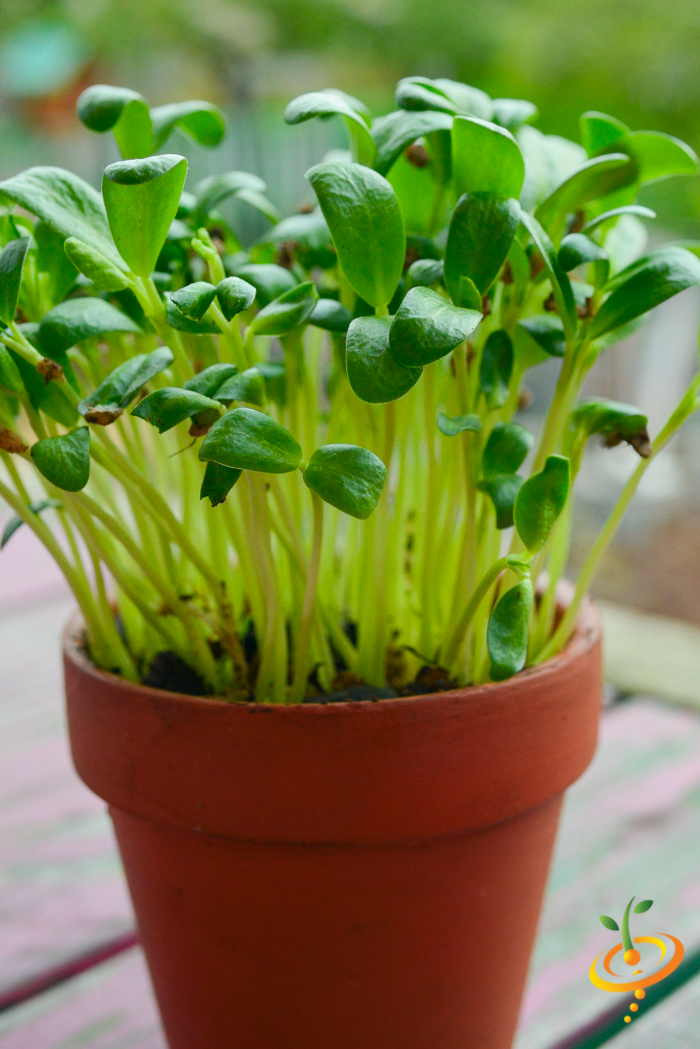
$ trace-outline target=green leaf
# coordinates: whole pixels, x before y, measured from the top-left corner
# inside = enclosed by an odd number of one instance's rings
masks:
[[[22,518],[17,515],[13,515],[7,522],[0,540],[0,550],[4,548],[11,538],[24,522]],[[56,508],[60,508],[61,504],[57,500],[50,498],[45,498],[40,500],[29,502],[29,510],[37,516],[47,509]]]
[[[611,931],[619,931],[619,926],[617,922],[612,918],[608,916],[604,915],[600,915],[599,919],[603,926]]]
[[[653,900],[644,900],[637,903],[633,909],[633,913],[643,913],[649,910],[653,905]]]
[[[564,329],[560,317],[550,314],[542,314],[531,318],[527,318],[519,322],[518,327],[526,332],[547,355],[559,357],[564,356],[566,344]]]
[[[267,187],[265,182],[257,176],[246,172],[236,171],[230,171],[217,175],[209,176],[198,183],[194,193],[194,205],[191,213],[192,223],[195,228],[206,224],[211,213],[230,197],[237,197],[242,190],[250,190],[260,193],[264,193]]]
[[[346,340],[346,365],[348,380],[352,389],[361,400],[370,403],[385,403],[401,398],[417,383],[423,368],[407,368],[398,363],[389,346],[391,317],[361,317],[353,320],[348,329]]]
[[[444,276],[444,263],[442,259],[422,258],[412,263],[408,270],[408,276],[410,280],[414,285],[426,287],[441,282]]]
[[[200,320],[195,320],[185,315],[172,300],[172,293],[165,292],[166,319],[169,325],[176,330],[195,335],[219,334],[220,330],[215,321],[208,318]]]
[[[590,158],[608,152],[624,138],[629,131],[629,127],[615,118],[596,111],[587,111],[580,118],[581,133],[583,145]]]
[[[42,376],[37,372],[36,368],[14,352],[10,351],[11,357],[20,374],[32,407],[43,412],[62,425],[68,427],[74,426],[79,418],[78,413],[56,382],[52,381],[47,384]]]
[[[483,452],[482,463],[483,475],[488,478],[497,475],[514,474],[523,463],[534,441],[533,435],[524,427],[516,423],[496,423],[489,437]]]
[[[604,249],[583,233],[574,233],[566,236],[562,239],[556,261],[563,272],[568,272],[581,265],[607,259],[607,255]]]
[[[235,365],[226,363],[217,363],[204,369],[196,375],[183,383],[183,388],[203,395],[207,397],[213,397],[216,392],[228,379],[237,374],[237,369]]]
[[[114,306],[102,299],[91,296],[67,299],[45,314],[39,325],[38,334],[39,343],[42,351],[52,356],[61,353],[87,338],[113,332],[124,332],[139,333],[140,329],[133,321]]]
[[[333,299],[319,298],[309,318],[309,323],[327,331],[342,334],[346,333],[352,318],[350,311],[341,303],[337,300]]]
[[[0,389],[12,394],[22,394],[24,391],[24,386],[20,372],[12,357],[6,347],[0,344]]]
[[[198,281],[183,287],[171,293],[170,299],[184,316],[197,321],[202,318],[217,295],[217,287],[205,281]]]
[[[123,265],[110,233],[103,201],[99,193],[76,175],[57,167],[34,167],[0,183],[0,192],[36,216],[64,237],[76,237],[110,259],[119,267]]]
[[[587,438],[595,434],[602,434],[606,439],[607,446],[614,446],[622,441],[628,442],[644,458],[648,458],[651,452],[648,430],[648,417],[635,408],[626,404],[603,399],[594,398],[583,401],[571,415],[571,425],[585,434]]]
[[[64,435],[42,439],[31,448],[31,454],[36,467],[44,477],[57,487],[63,490],[73,492],[82,490],[88,482],[90,471],[90,456],[89,451],[90,437],[88,428],[83,426]]]
[[[316,92],[311,92],[297,97],[288,104],[284,113],[284,118],[287,124],[297,124],[316,117],[325,118],[338,115],[344,118],[350,134],[355,159],[364,164],[372,164],[374,157],[374,146],[367,123],[359,108],[363,105],[343,92],[332,89]]]
[[[509,394],[509,387],[513,365],[513,343],[505,330],[496,330],[490,334],[484,346],[480,367],[480,385],[486,399],[487,407],[491,410],[499,409],[506,404]]]
[[[91,86],[84,90],[77,100],[76,109],[78,117],[87,128],[98,133],[103,133],[112,130],[121,117],[124,107],[134,100],[145,102],[143,96],[129,89],[107,85],[97,84]]]
[[[471,116],[486,120],[493,119],[493,104],[489,96],[482,90],[469,85],[446,78],[436,78],[432,83],[436,89],[440,90],[449,100],[453,102],[459,112]]]
[[[237,408],[228,412],[216,422],[203,442],[199,454],[200,460],[217,462],[227,467],[278,474],[290,472],[298,468],[302,460],[301,446],[289,431],[268,416],[252,408]]]
[[[255,287],[247,281],[239,277],[226,277],[216,286],[216,296],[226,320],[231,321],[233,317],[249,308],[255,300],[257,292]]]
[[[307,281],[285,292],[260,310],[251,323],[252,328],[256,335],[285,335],[307,322],[315,307],[318,297],[315,285],[312,281]]]
[[[531,580],[528,576],[508,590],[498,601],[490,617],[487,630],[487,645],[491,663],[490,676],[493,681],[503,681],[523,669],[527,656],[529,620],[533,603],[533,588]]]
[[[651,253],[615,277],[616,288],[603,303],[592,323],[590,330],[591,339],[595,339],[643,314],[682,291],[700,282],[700,259],[683,248],[667,246]]]
[[[698,157],[690,146],[673,136],[659,132],[646,131],[627,132],[620,148],[626,148],[638,166],[638,180],[643,183],[649,183],[680,175],[690,176],[698,174],[699,166]]]
[[[107,256],[75,237],[69,237],[64,242],[65,254],[75,268],[87,277],[101,290],[108,292],[115,292],[125,289],[128,285],[128,279],[122,270],[113,263]]]
[[[470,414],[465,414],[455,417],[450,417],[439,411],[437,418],[437,426],[440,432],[446,436],[455,436],[461,432],[467,431],[480,432],[482,427],[481,421],[478,415]]]
[[[523,158],[517,143],[508,130],[490,122],[471,117],[457,116],[452,131],[452,167],[456,195],[482,193],[505,198],[518,198],[522,188],[525,171]]]
[[[408,111],[401,109],[378,118],[372,124],[371,133],[376,149],[374,167],[381,175],[386,175],[402,152],[417,139],[437,130],[449,131],[452,127],[453,117],[449,114],[432,110],[418,111]]]
[[[367,519],[375,509],[386,482],[387,470],[382,460],[369,450],[354,445],[342,444],[330,444],[317,449],[311,457],[304,473],[304,483],[326,502],[347,514],[359,519]]]
[[[619,218],[623,215],[629,214],[643,218],[656,219],[656,213],[650,209],[644,206],[636,204],[618,206],[587,221],[582,228],[582,233],[590,233],[595,229],[607,221]]]
[[[170,154],[139,160],[128,160],[109,165],[104,172],[102,187],[111,231],[120,254],[134,274],[146,278],[155,268],[157,259],[165,242],[170,224],[176,215],[187,169],[187,161],[182,157]]]
[[[423,77],[412,77],[404,78],[398,82],[395,93],[395,101],[398,107],[411,111],[435,110],[453,114],[457,112],[457,106],[435,82]]]
[[[112,129],[118,147],[123,159],[143,158],[152,153],[154,148],[153,137],[153,127],[148,107],[144,100],[133,99],[124,106],[119,119]]]
[[[158,428],[159,433],[163,433],[171,429],[186,419],[208,409],[220,410],[221,406],[217,401],[191,390],[172,387],[166,387],[154,391],[148,395],[132,410],[131,415],[145,421]]]
[[[238,374],[230,377],[220,386],[212,396],[223,403],[228,404],[234,401],[241,401],[261,406],[265,404],[266,396],[265,381],[258,367],[254,366]]]
[[[391,352],[399,363],[406,368],[419,368],[443,357],[471,335],[482,319],[480,311],[462,309],[453,305],[436,292],[424,287],[415,287],[406,294],[391,324],[389,339]]]
[[[488,291],[506,259],[518,226],[520,215],[519,205],[515,199],[477,193],[463,195],[458,202],[451,220],[445,254],[444,272],[445,282],[454,302],[462,306],[463,301],[460,291],[460,277],[469,278],[482,296]]]
[[[500,98],[493,100],[493,118],[494,122],[514,133],[524,124],[535,120],[538,115],[538,109],[533,103],[526,100],[518,99]]]
[[[577,325],[577,315],[575,303],[569,279],[559,266],[551,240],[537,220],[526,212],[521,212],[521,221],[529,233],[542,258],[551,283],[558,310],[567,338],[573,338]]]
[[[402,216],[393,187],[378,173],[358,164],[340,164],[326,163],[312,168],[306,174],[315,191],[331,233],[340,264],[349,282],[357,294],[374,307],[386,308],[392,298],[402,272],[405,254],[405,236]]]
[[[194,100],[164,105],[151,109],[150,113],[153,129],[154,141],[152,153],[161,149],[171,132],[177,127],[186,133],[198,143],[209,148],[217,146],[224,137],[226,129],[224,116],[220,109],[209,102]]]
[[[516,474],[498,474],[483,479],[476,486],[491,498],[496,514],[496,524],[498,529],[502,530],[512,527],[514,522],[514,506],[519,490],[524,482],[523,478]]]
[[[627,155],[620,152],[592,158],[586,161],[561,183],[537,209],[536,218],[543,228],[550,233],[556,232],[568,213],[578,211],[589,202],[606,196],[615,190],[633,183],[636,177],[636,168]]]
[[[144,385],[167,368],[173,359],[173,352],[166,346],[161,346],[147,354],[138,354],[119,365],[108,375],[96,389],[78,404],[78,411],[85,416],[91,409],[96,410],[116,411],[126,408]]]
[[[265,264],[246,264],[236,267],[236,276],[242,278],[256,289],[258,302],[262,308],[286,292],[297,287],[297,281],[289,270],[272,263]]]
[[[308,214],[295,214],[280,221],[260,242],[273,244],[279,248],[282,244],[293,251],[295,259],[307,271],[315,267],[326,269],[331,268],[337,263],[337,258],[328,226],[325,219],[320,211],[314,211]]]
[[[36,267],[42,275],[44,297],[49,309],[62,300],[74,286],[78,272],[64,250],[65,240],[63,236],[44,223],[40,221],[35,224],[33,234],[36,245]]]
[[[568,458],[558,455],[549,455],[541,472],[531,475],[523,485],[515,502],[514,519],[517,532],[529,552],[538,552],[545,544],[557,519],[565,506],[570,486],[570,463]]]
[[[9,325],[14,319],[17,306],[24,264],[30,244],[29,238],[21,237],[8,242],[0,252],[0,320]]]
[[[225,502],[228,495],[242,474],[242,470],[228,467],[212,461],[206,463],[204,476],[200,491],[200,499],[209,498],[212,506],[216,506]]]

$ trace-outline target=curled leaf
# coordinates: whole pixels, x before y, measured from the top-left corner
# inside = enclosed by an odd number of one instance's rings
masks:
[[[521,580],[501,597],[494,608],[489,620],[487,631],[487,643],[491,664],[490,676],[493,681],[504,681],[524,668],[527,656],[529,620],[533,603],[533,587],[530,577]]]
[[[375,509],[386,482],[387,470],[382,460],[369,450],[354,445],[340,444],[324,445],[313,453],[304,472],[304,483],[326,502],[347,514],[359,519],[367,519]]]
[[[391,352],[389,343],[391,319],[386,317],[361,317],[353,320],[349,327],[346,340],[346,365],[348,380],[352,389],[360,399],[370,403],[386,403],[404,396],[417,382],[423,368],[407,368],[400,364]]]
[[[194,391],[172,387],[165,387],[148,394],[131,412],[132,416],[142,419],[157,428],[160,433],[164,433],[186,419],[211,408],[218,415],[220,408],[219,402]]]
[[[231,468],[266,472],[275,474],[289,472],[298,468],[302,459],[302,451],[300,445],[289,431],[267,415],[251,408],[242,407],[231,410],[216,422],[203,442],[198,457],[203,461],[214,461]]]
[[[514,510],[514,521],[517,532],[529,552],[538,552],[545,544],[557,519],[565,506],[570,486],[570,463],[568,458],[558,455],[550,455],[541,471],[532,475],[522,486],[516,499]]]
[[[224,503],[229,493],[241,476],[242,470],[228,467],[214,461],[210,461],[206,463],[204,476],[200,491],[200,499],[209,498],[212,506]]]
[[[455,436],[461,432],[468,431],[477,432],[481,432],[481,421],[478,415],[470,414],[466,414],[452,418],[440,412],[437,417],[437,426],[440,432],[446,436]]]
[[[435,291],[424,287],[415,287],[406,294],[392,322],[389,335],[390,349],[397,361],[405,367],[421,367],[443,357],[471,335],[482,319],[481,311],[463,309],[453,305]]]
[[[37,442],[31,449],[32,458],[39,472],[54,485],[63,490],[73,492],[82,490],[88,482],[90,471],[90,456],[89,452],[90,436],[88,427],[82,426],[77,429],[61,436],[45,438]]]

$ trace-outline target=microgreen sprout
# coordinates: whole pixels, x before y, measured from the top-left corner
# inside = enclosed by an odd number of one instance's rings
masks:
[[[342,693],[348,682],[409,696],[427,672],[444,687],[501,681],[561,651],[568,642],[589,584],[646,469],[700,403],[698,375],[659,433],[649,434],[646,414],[630,405],[581,398],[582,384],[599,357],[638,326],[647,312],[700,280],[700,249],[691,243],[641,251],[652,212],[635,201],[643,184],[699,170],[691,148],[663,133],[632,131],[612,117],[590,112],[581,117],[582,146],[536,130],[536,108],[523,100],[491,99],[480,90],[451,81],[409,76],[397,86],[395,111],[373,118],[358,99],[331,89],[300,96],[286,108],[287,123],[338,116],[348,129],[350,153],[319,163],[307,173],[311,206],[282,219],[256,175],[231,170],[186,187],[187,161],[162,149],[175,126],[209,147],[221,141],[225,125],[217,108],[201,101],[153,108],[135,92],[101,85],[89,88],[78,101],[79,118],[95,133],[113,132],[123,158],[105,169],[100,193],[68,170],[34,167],[0,183],[0,493],[14,514],[4,529],[3,548],[22,524],[32,529],[61,567],[84,617],[88,649],[95,663],[128,679],[240,701],[294,703]],[[585,561],[567,610],[557,616],[557,596],[570,546],[574,487],[589,441],[633,447],[640,460]],[[526,373],[550,358],[560,362],[556,388],[537,437],[517,419]],[[226,215],[230,199],[256,209],[267,219],[267,232],[245,251]],[[183,674],[155,682],[153,667],[167,664]]]

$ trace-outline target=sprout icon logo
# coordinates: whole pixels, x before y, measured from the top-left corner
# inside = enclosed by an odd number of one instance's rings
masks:
[[[642,900],[632,909],[634,897],[629,902],[624,913],[621,930],[622,941],[606,952],[602,952],[592,964],[589,973],[591,982],[602,990],[620,993],[633,993],[635,998],[641,1000],[646,996],[645,988],[662,981],[680,965],[684,955],[684,947],[680,940],[668,934],[658,933],[654,935],[632,937],[630,930],[630,914],[640,914],[649,910],[654,902],[650,900]],[[620,931],[620,927],[614,919],[605,915],[600,915],[600,920],[604,927],[613,931]],[[639,1008],[639,1003],[633,1000],[629,1006],[630,1013],[636,1013]],[[623,1020],[630,1024],[632,1016],[626,1015]]]

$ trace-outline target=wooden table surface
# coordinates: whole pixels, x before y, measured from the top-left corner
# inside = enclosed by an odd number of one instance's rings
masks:
[[[63,717],[58,638],[71,603],[57,576],[38,560],[35,573],[18,567],[14,558],[0,578],[0,886],[0,1049],[166,1049],[140,948],[128,947],[134,923],[104,805],[77,780],[70,766]],[[644,930],[670,932],[683,940],[688,958],[700,949],[700,712],[638,695],[612,705],[604,715],[600,747],[593,764],[567,798],[515,1049],[591,1049],[603,1043],[611,1049],[692,1049],[700,1044],[700,975],[686,981],[657,1005],[650,994],[632,1024],[602,1016],[630,999],[597,990],[587,979],[592,959],[613,941],[596,917],[601,913],[620,915],[630,895],[655,899],[653,911],[637,919]],[[12,541],[27,566],[22,529]],[[692,687],[684,685],[679,696],[693,704]],[[646,659],[652,641],[647,620]],[[681,630],[681,644],[688,649],[689,636]],[[666,654],[672,642],[662,630]]]

